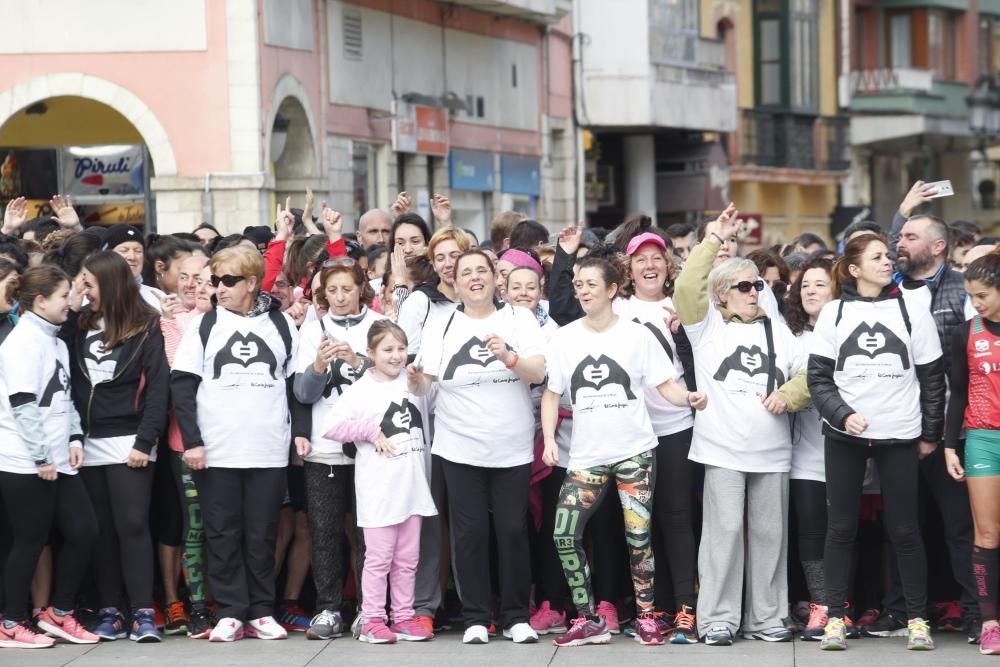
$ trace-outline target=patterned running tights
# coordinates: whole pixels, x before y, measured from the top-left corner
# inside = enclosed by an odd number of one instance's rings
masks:
[[[653,501],[655,450],[650,450],[620,462],[586,469],[568,470],[559,494],[553,538],[571,593],[574,605],[580,614],[595,615],[595,606],[591,585],[591,576],[585,553],[583,537],[585,527],[600,504],[611,491],[613,481],[623,508],[627,543],[630,555],[630,566],[636,600],[640,613],[652,612],[654,608],[654,562],[651,539],[650,520]]]

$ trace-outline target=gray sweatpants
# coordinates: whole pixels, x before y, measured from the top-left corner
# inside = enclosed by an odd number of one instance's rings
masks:
[[[703,635],[713,626],[726,624],[735,636],[739,631],[752,632],[782,626],[788,610],[787,553],[788,473],[749,473],[706,465],[705,470],[703,523],[698,565],[700,582],[697,612],[699,634]]]

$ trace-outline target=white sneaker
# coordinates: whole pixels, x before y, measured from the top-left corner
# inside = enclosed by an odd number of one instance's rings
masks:
[[[244,630],[243,623],[237,619],[231,617],[227,617],[219,620],[209,637],[209,642],[230,642],[243,639],[244,635]]]
[[[463,638],[463,644],[487,644],[489,639],[488,630],[486,626],[480,625],[475,625],[466,629]]]
[[[503,637],[511,639],[515,643],[519,644],[526,643],[534,643],[538,641],[538,636],[534,629],[527,623],[522,622],[514,625],[511,628],[503,630]]]
[[[287,631],[271,616],[267,616],[256,619],[250,620],[246,629],[246,637],[268,640],[278,640],[287,638]]]

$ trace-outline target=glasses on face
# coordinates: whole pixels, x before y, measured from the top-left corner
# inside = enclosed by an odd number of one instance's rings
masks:
[[[350,257],[337,257],[328,259],[322,263],[321,267],[325,269],[337,266],[341,266],[352,267],[356,265],[356,260]]]
[[[731,289],[736,289],[742,293],[749,293],[753,288],[758,292],[762,292],[764,288],[765,284],[763,280],[759,279],[755,281],[741,281],[734,285]]]
[[[213,274],[210,279],[210,281],[213,287],[218,288],[220,283],[228,288],[234,287],[239,283],[245,280],[245,276],[235,276],[227,274],[222,276],[218,276]]]

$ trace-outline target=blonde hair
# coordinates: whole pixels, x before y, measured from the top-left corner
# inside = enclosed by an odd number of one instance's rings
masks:
[[[209,263],[210,269],[214,275],[220,266],[228,266],[236,270],[239,275],[246,277],[256,277],[256,291],[260,290],[265,273],[265,267],[262,255],[255,249],[244,246],[235,246],[220,251],[214,254]]]
[[[435,232],[428,243],[427,250],[428,257],[433,260],[436,247],[441,243],[445,241],[454,241],[462,253],[469,250],[471,246],[471,242],[467,233],[462,230],[452,226],[448,226],[440,229]]]

